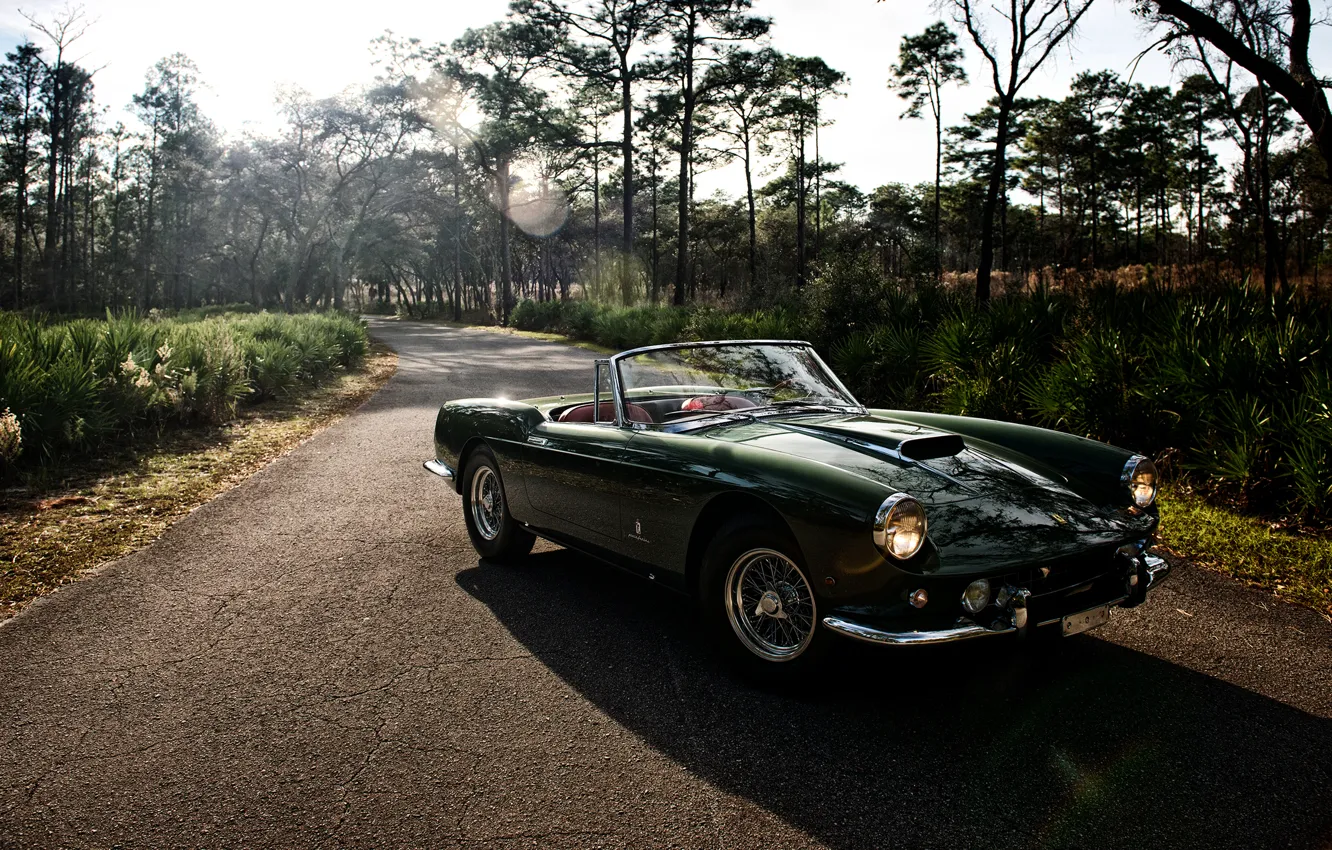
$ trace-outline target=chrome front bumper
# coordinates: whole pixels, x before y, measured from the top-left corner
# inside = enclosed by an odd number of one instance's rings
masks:
[[[995,628],[987,628],[962,617],[951,627],[926,631],[892,631],[870,626],[837,616],[823,617],[822,624],[829,630],[857,640],[880,645],[916,645],[949,643],[981,637],[1025,632],[1027,623],[1025,604],[1025,596],[1015,595],[1010,597],[1003,607],[1008,611],[1010,622],[997,624]],[[1141,575],[1145,580],[1139,601],[1152,589],[1160,584],[1171,573],[1171,565],[1157,555],[1143,554]],[[1129,597],[1121,597],[1108,603],[1114,605],[1125,603]],[[1036,625],[1046,625],[1060,621],[1056,619],[1042,622]]]
[[[1158,556],[1148,553],[1143,555],[1147,580],[1146,590],[1149,591],[1170,575],[1172,567],[1168,562]]]
[[[428,471],[448,481],[453,481],[455,477],[455,473],[453,469],[437,460],[428,460],[423,463],[423,467]]]
[[[977,624],[961,619],[952,627],[940,630],[895,632],[875,628],[834,616],[829,616],[822,619],[823,625],[830,630],[855,639],[875,644],[902,645],[936,644],[953,642],[991,635],[1010,634],[1018,631],[1016,626],[1008,625],[995,629],[988,629]]]

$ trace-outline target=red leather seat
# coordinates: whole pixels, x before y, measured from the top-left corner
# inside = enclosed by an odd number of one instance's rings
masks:
[[[566,409],[558,418],[559,422],[594,422],[594,417],[593,413],[594,403],[585,403]],[[626,404],[626,417],[632,422],[650,423],[653,421],[649,413],[642,407],[634,404]],[[613,402],[602,402],[597,420],[603,422],[615,422],[615,406]]]

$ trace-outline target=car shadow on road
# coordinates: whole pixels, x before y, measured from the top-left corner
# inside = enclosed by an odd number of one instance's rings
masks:
[[[907,651],[846,644],[835,656],[825,681],[799,696],[753,688],[721,667],[699,636],[686,601],[638,579],[564,550],[537,554],[518,567],[483,562],[456,577],[532,654],[610,717],[709,783],[757,804],[831,847],[899,846],[1198,847],[1326,847],[1332,839],[1332,723],[1232,685],[1089,635],[1068,640],[1054,653],[1035,654],[995,641]]]

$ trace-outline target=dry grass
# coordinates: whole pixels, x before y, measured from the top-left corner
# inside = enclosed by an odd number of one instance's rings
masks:
[[[375,343],[362,369],[342,375],[295,398],[275,400],[243,409],[238,418],[221,426],[169,431],[154,440],[141,440],[122,452],[100,457],[91,465],[65,469],[62,476],[0,493],[0,621],[16,613],[25,603],[76,579],[101,565],[152,543],[178,518],[230,488],[365,402],[396,372],[398,356],[386,347]]]

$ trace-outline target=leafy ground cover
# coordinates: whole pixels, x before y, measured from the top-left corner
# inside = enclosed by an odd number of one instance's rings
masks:
[[[1162,521],[1160,543],[1169,551],[1203,567],[1229,575],[1249,585],[1270,591],[1277,597],[1313,608],[1332,621],[1332,538],[1324,534],[1291,531],[1214,503],[1186,484],[1166,487],[1161,496]]]

